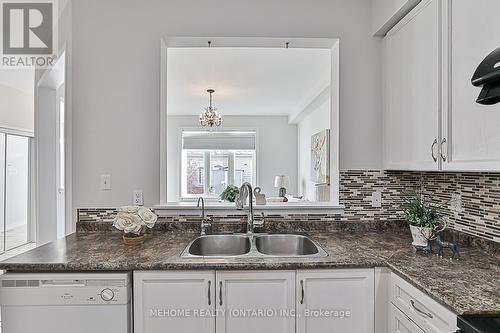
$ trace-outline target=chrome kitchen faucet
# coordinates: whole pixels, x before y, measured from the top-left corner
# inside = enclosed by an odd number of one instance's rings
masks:
[[[209,219],[205,218],[205,206],[204,199],[203,197],[199,197],[197,203],[197,207],[200,208],[200,201],[201,203],[202,216],[201,225],[201,235],[206,235],[206,229],[210,227],[211,227],[211,223]]]

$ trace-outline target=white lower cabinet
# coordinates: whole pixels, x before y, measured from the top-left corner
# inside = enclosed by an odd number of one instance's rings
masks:
[[[303,270],[297,271],[296,285],[297,301],[297,333],[343,333],[347,332],[374,333],[374,269],[340,269],[338,270]]]
[[[394,305],[390,304],[389,315],[389,333],[426,333],[421,329],[414,323],[404,314],[397,308]]]
[[[389,306],[394,306],[398,309],[417,326],[425,333],[446,333],[455,332],[457,329],[456,325],[457,319],[456,315],[404,280],[392,272],[390,284],[390,300],[392,304]]]
[[[134,271],[134,333],[141,333],[278,333],[344,333],[348,332],[365,333],[447,333],[456,331],[456,315],[395,274],[387,272],[377,274],[377,284],[375,277],[375,269],[319,269],[315,270],[229,271]],[[375,304],[386,309],[375,311]],[[375,315],[379,323],[375,332]],[[384,326],[382,320],[389,324]]]
[[[295,271],[218,271],[216,275],[217,285],[217,299],[216,304],[218,316],[216,322],[216,333],[222,333],[295,333],[295,318],[289,315],[295,308]]]
[[[152,271],[150,272],[134,272],[134,333],[141,333],[207,333],[215,331],[215,318],[207,312],[215,310],[215,271]]]

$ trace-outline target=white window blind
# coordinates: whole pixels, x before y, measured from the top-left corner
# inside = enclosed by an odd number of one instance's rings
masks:
[[[182,131],[182,145],[183,149],[204,150],[256,150],[256,131],[219,131],[215,132],[205,131]]]
[[[8,69],[0,70],[0,131],[11,134],[26,136],[34,136],[34,90],[35,86],[34,79],[34,70]]]

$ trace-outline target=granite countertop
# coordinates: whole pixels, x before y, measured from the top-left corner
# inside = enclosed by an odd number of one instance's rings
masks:
[[[72,234],[63,239],[47,244],[7,260],[0,263],[0,269],[4,270],[28,272],[55,271],[116,271],[149,270],[215,269],[220,270],[270,269],[357,268],[388,267],[400,276],[457,314],[500,314],[500,257],[496,255],[489,255],[475,248],[461,248],[461,260],[440,259],[434,255],[416,254],[412,246],[409,234],[405,232],[346,232],[337,231],[325,232],[309,232],[309,235],[323,247],[329,255],[321,258],[237,258],[181,258],[180,254],[196,233],[178,232],[159,232],[149,235],[145,243],[140,246],[132,247],[124,245],[121,239],[121,234],[89,232]]]

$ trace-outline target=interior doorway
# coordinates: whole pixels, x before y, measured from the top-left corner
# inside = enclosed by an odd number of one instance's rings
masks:
[[[66,103],[66,52],[62,52],[55,65],[44,73],[37,84],[37,98],[35,118],[37,157],[37,207],[36,211],[37,221],[37,246],[65,236],[67,232],[66,227],[66,167],[66,152],[67,148],[66,141],[67,112]]]

